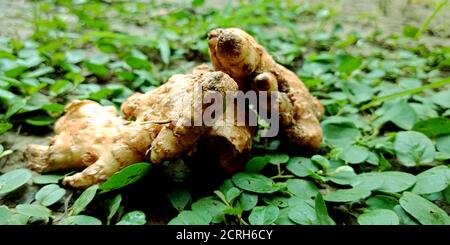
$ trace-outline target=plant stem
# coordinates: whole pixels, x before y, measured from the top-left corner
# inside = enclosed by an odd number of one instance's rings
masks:
[[[246,225],[250,225],[240,216],[242,215],[238,215],[237,217],[240,223]]]
[[[426,20],[422,25],[420,29],[417,32],[415,36],[415,39],[418,40],[426,29],[427,29],[431,22],[435,17],[442,9],[448,2],[448,0],[445,0],[443,1],[437,5],[436,9],[433,12]]]
[[[428,89],[431,89],[441,87],[445,85],[450,84],[450,77],[443,79],[433,83],[422,86],[421,87],[407,90],[392,94],[385,96],[380,97],[360,107],[360,111],[363,111],[367,109],[378,105],[383,102],[394,99],[409,95],[411,95],[419,93]]]
[[[273,179],[282,179],[293,178],[296,176],[292,175],[277,175],[270,178]]]

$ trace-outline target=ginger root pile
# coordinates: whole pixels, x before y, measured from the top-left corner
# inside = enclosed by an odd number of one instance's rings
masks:
[[[216,115],[212,124],[208,126],[194,124],[195,119],[208,107],[204,104],[197,105],[195,101],[201,101],[208,92],[217,92],[221,94],[231,91],[244,90],[266,91],[279,94],[280,118],[283,133],[292,143],[310,151],[317,151],[322,141],[322,132],[318,121],[323,113],[323,107],[317,99],[310,95],[307,89],[294,73],[275,62],[263,47],[258,44],[250,35],[239,29],[215,29],[207,35],[211,59],[216,71],[212,71],[205,65],[197,66],[191,73],[174,75],[163,85],[144,94],[136,93],[129,97],[120,107],[124,117],[119,116],[115,108],[111,106],[102,106],[96,102],[87,100],[77,100],[66,105],[66,114],[55,123],[55,137],[50,138],[48,146],[30,144],[25,153],[29,167],[39,172],[45,172],[66,169],[85,169],[80,172],[63,178],[63,184],[78,188],[85,188],[104,181],[119,170],[136,162],[147,161],[157,164],[167,160],[175,159],[185,154],[201,153],[202,149],[197,149],[197,143],[205,138],[209,142],[225,142],[229,147],[224,147],[217,157],[219,166],[227,172],[232,172],[238,169],[233,164],[238,159],[248,155],[251,149],[254,130],[248,126],[238,125],[233,117],[227,116],[235,113],[235,105],[226,104],[222,114]]]
[[[63,183],[74,187],[85,188],[104,181],[110,176],[122,168],[137,162],[148,160],[155,164],[178,157],[182,154],[191,151],[199,139],[203,137],[222,137],[235,147],[234,151],[241,153],[251,148],[251,132],[245,127],[236,126],[232,123],[225,126],[186,126],[183,122],[192,120],[195,113],[194,102],[199,98],[194,98],[194,90],[196,84],[203,91],[195,96],[202,96],[208,91],[224,92],[238,90],[237,85],[229,76],[222,72],[209,72],[203,65],[190,74],[172,76],[167,83],[145,94],[136,93],[127,99],[123,104],[121,109],[126,118],[133,117],[135,121],[128,121],[118,116],[115,108],[111,106],[104,107],[93,101],[85,100],[71,102],[66,108],[66,114],[58,120],[55,126],[56,135],[50,139],[49,146],[29,145],[26,152],[26,157],[31,168],[39,172],[44,172],[63,169],[86,168],[81,172],[64,178]],[[233,151],[226,154],[234,154]]]

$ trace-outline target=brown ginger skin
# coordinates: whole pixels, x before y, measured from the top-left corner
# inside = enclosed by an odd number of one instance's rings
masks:
[[[157,164],[163,161],[176,158],[193,150],[197,141],[201,138],[220,137],[229,143],[232,147],[232,151],[224,154],[238,155],[249,150],[251,146],[251,133],[246,127],[236,126],[232,121],[224,126],[218,122],[226,120],[219,114],[213,126],[186,126],[185,122],[194,120],[196,115],[204,110],[204,105],[197,106],[193,103],[202,97],[208,91],[224,92],[238,90],[237,84],[229,76],[222,72],[210,72],[206,66],[200,66],[189,74],[172,76],[167,83],[145,94],[135,93],[123,103],[121,108],[127,119],[133,117],[133,121],[126,120],[118,116],[115,108],[111,106],[102,106],[95,102],[86,100],[71,102],[66,108],[66,114],[58,120],[55,126],[55,136],[50,139],[49,146],[31,144],[25,153],[28,160],[29,167],[39,172],[45,172],[66,169],[80,168],[84,170],[71,176],[65,177],[62,183],[77,188],[85,188],[104,181],[110,176],[122,168],[134,163],[147,160]],[[193,93],[197,86],[203,93]]]
[[[45,172],[64,169],[85,168],[82,172],[64,178],[63,183],[75,187],[84,188],[103,181],[123,167],[143,160],[149,144],[156,134],[156,130],[148,126],[126,121],[118,116],[115,108],[111,106],[104,107],[93,101],[85,100],[76,100],[66,106],[66,114],[57,121],[55,128],[56,135],[49,140],[49,146],[30,144],[25,152],[29,167],[39,172]]]
[[[227,114],[233,113],[234,107],[226,108],[225,113],[217,116],[215,123],[211,127],[204,126],[186,127],[185,123],[189,121],[194,121],[191,114],[195,114],[198,119],[199,114],[194,113],[196,106],[192,103],[202,100],[194,92],[195,84],[201,83],[203,91],[209,90],[220,92],[224,96],[224,92],[237,91],[239,86],[229,76],[222,72],[211,72],[209,68],[205,65],[200,65],[195,68],[191,74],[183,75],[175,75],[170,78],[168,82],[152,91],[145,94],[136,93],[126,100],[122,105],[121,109],[125,116],[135,118],[136,122],[163,121],[177,121],[177,123],[163,124],[160,135],[152,142],[151,149],[151,161],[157,163],[180,155],[180,152],[190,147],[198,141],[200,137],[204,138],[211,137],[220,137],[226,140],[232,145],[236,152],[224,152],[224,154],[239,154],[245,151],[249,151],[251,147],[252,133],[248,127],[244,126],[237,126],[236,121],[230,121],[233,117],[226,117]],[[217,80],[221,82],[210,82]],[[193,94],[198,97],[192,97]],[[219,163],[223,165],[226,163]]]
[[[324,107],[316,98],[312,96],[299,78],[294,73],[283,66],[275,62],[266,50],[256,42],[254,38],[242,30],[237,28],[230,28],[226,29],[215,29],[208,33],[208,43],[211,60],[216,70],[225,72],[233,78],[238,84],[241,90],[269,91],[278,93],[278,98],[280,105],[280,117],[281,127],[284,134],[290,142],[309,151],[314,152],[318,151],[322,142],[322,132],[319,121],[324,112]]]

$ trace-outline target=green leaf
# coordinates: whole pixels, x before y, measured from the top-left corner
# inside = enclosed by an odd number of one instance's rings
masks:
[[[242,191],[235,187],[233,187],[229,189],[225,194],[226,200],[230,203],[232,203],[242,192]]]
[[[436,148],[441,152],[442,152],[450,154],[450,134],[446,135],[444,135],[437,138],[436,139]]]
[[[44,206],[35,204],[20,204],[16,206],[16,212],[30,217],[46,220],[49,218],[51,214],[51,210],[50,210]]]
[[[291,207],[290,206],[288,215],[289,219],[293,221],[298,224],[304,225],[308,225],[317,224],[318,222],[316,213],[314,208],[310,205],[304,201],[300,200],[299,200],[294,204],[296,205]]]
[[[191,196],[188,190],[180,188],[174,188],[167,194],[174,208],[180,212],[180,211],[184,210],[184,209],[190,201],[191,200]]]
[[[442,117],[438,117],[436,118],[432,118],[416,122],[414,125],[413,130],[416,131],[420,132],[428,136],[433,138],[440,135],[446,134],[450,134],[450,119]]]
[[[117,212],[119,210],[122,199],[122,198],[121,194],[118,194],[114,199],[110,200],[109,199],[108,205],[109,213],[107,219],[109,224],[110,221],[114,216]]]
[[[195,9],[195,7],[199,7],[203,5],[205,1],[206,0],[192,0],[191,4],[193,8],[194,7]]]
[[[262,157],[260,156],[256,156],[258,157],[254,157],[248,161],[247,165],[246,163],[245,171],[251,173],[259,173],[269,162],[270,158],[266,156]]]
[[[359,57],[355,57],[350,55],[344,54],[337,56],[337,70],[344,73],[349,74],[351,74],[354,70],[358,69],[361,65],[363,60]]]
[[[40,204],[44,206],[49,206],[57,202],[58,201],[65,195],[66,191],[55,184],[50,184],[43,187],[36,193],[35,198],[39,203]]]
[[[432,101],[436,104],[442,107],[443,108],[450,108],[450,90],[446,90],[442,91],[433,95],[432,97]]]
[[[352,164],[357,164],[365,162],[368,158],[370,153],[368,149],[364,147],[360,146],[356,146],[354,145],[345,148],[342,153],[339,157],[346,162]]]
[[[380,178],[379,174],[378,174],[374,172],[370,172],[368,173],[363,173],[359,175],[354,179],[350,185],[353,187],[356,187],[369,190],[375,190],[380,188],[384,183],[384,182],[383,178]]]
[[[88,62],[84,64],[88,69],[90,71],[94,74],[100,77],[105,77],[109,72],[108,68],[103,65],[96,64]]]
[[[196,212],[198,214],[203,217],[211,217],[207,219],[214,223],[221,223],[224,219],[225,210],[228,208],[224,203],[217,199],[212,197],[206,197],[198,200],[192,204],[192,211]]]
[[[146,224],[146,216],[144,212],[140,211],[133,211],[124,215],[120,221],[120,222],[117,223],[117,225],[142,225]]]
[[[238,198],[235,206],[237,207],[235,208],[240,208],[245,211],[248,211],[254,208],[256,205],[258,201],[258,195],[254,194],[247,193],[243,192]]]
[[[128,56],[125,60],[126,63],[130,66],[135,69],[148,69],[150,68],[150,64],[148,60],[146,58],[144,59],[138,57],[132,56]]]
[[[434,160],[435,154],[435,149],[432,142],[428,137],[421,133],[412,131],[406,131],[397,133],[394,144],[394,148],[397,156],[402,164],[408,167],[413,167],[421,164],[430,163]]]
[[[59,114],[63,113],[65,108],[64,105],[57,103],[52,103],[50,104],[49,104],[42,106],[42,109],[49,113],[49,114],[53,113],[57,113]]]
[[[312,197],[316,196],[319,191],[319,190],[313,182],[301,179],[290,179],[286,181],[287,185],[287,190],[296,196],[299,197],[303,199],[308,199]]]
[[[250,224],[255,225],[269,225],[275,222],[275,221],[278,217],[279,213],[279,209],[278,207],[273,205],[268,205],[270,206],[258,206],[254,208],[253,209],[249,216],[249,220]]]
[[[0,225],[25,225],[28,223],[29,217],[28,215],[18,214],[20,213],[14,213],[10,210],[8,208],[6,205],[1,205],[0,208]]]
[[[338,147],[344,145],[348,145],[354,143],[356,139],[361,136],[360,132],[352,121],[346,118],[336,117],[330,117],[323,121],[321,124],[323,130],[324,138],[325,143]]]
[[[11,150],[2,151],[4,150],[2,149],[0,149],[0,158],[1,158],[13,153],[13,151]],[[0,148],[2,148],[1,146]]]
[[[398,193],[408,189],[409,188],[413,186],[416,181],[416,177],[415,176],[408,173],[395,171],[385,171],[387,172],[373,173],[378,177],[383,180],[383,184],[377,190],[394,193]]]
[[[33,183],[36,184],[56,184],[65,176],[61,175],[38,175],[34,177],[33,178]]]
[[[450,153],[442,152],[436,152],[435,160],[441,161],[450,160]],[[2,155],[0,153],[0,159]]]
[[[6,205],[1,205],[0,208],[0,225],[8,225],[13,214],[8,208]]]
[[[167,39],[165,38],[160,38],[158,45],[159,47],[161,58],[164,64],[169,64],[170,60],[170,56],[171,56],[169,43]]]
[[[417,114],[412,107],[408,104],[406,100],[400,100],[396,101],[390,101],[385,103],[381,109],[376,112],[382,113],[382,116],[377,119],[373,123],[378,126],[378,127],[389,121],[393,123],[402,129],[406,130],[410,130],[418,119],[418,115]]]
[[[38,92],[36,92],[28,99],[27,104],[23,109],[25,111],[33,111],[37,110],[42,109],[43,106],[51,103],[50,98],[42,93]],[[37,120],[41,117],[45,119],[45,118],[49,118],[47,117],[37,115],[39,116],[33,117],[30,118],[36,118]]]
[[[205,217],[200,215],[193,211],[183,211],[178,214],[178,216],[171,220],[168,224],[169,225],[207,225],[210,223],[211,217]]]
[[[443,194],[448,204],[450,204],[450,184],[443,192]]]
[[[69,63],[78,63],[84,60],[86,56],[85,57],[85,53],[83,50],[79,50],[80,49],[76,50],[70,50],[65,52],[66,61]]]
[[[223,193],[225,193],[232,188],[235,188],[234,184],[232,183],[231,179],[226,179],[228,180],[225,180],[219,188],[219,191]]]
[[[393,209],[396,213],[399,218],[399,223],[402,225],[417,225],[419,224],[412,216],[405,212],[403,208],[398,204]]]
[[[99,90],[95,92],[94,92],[89,95],[89,99],[90,99],[94,100],[99,101],[103,99],[105,99],[114,92],[113,90],[106,88],[104,88]]]
[[[4,75],[8,77],[15,78],[17,77],[26,71],[29,67],[27,66],[17,66],[4,72]]]
[[[107,64],[110,60],[110,56],[106,54],[102,53],[100,53],[90,58],[89,61],[90,63],[99,65],[103,65]]]
[[[409,105],[413,108],[417,115],[420,120],[424,120],[432,118],[435,118],[439,116],[437,112],[434,108],[424,104],[418,103],[409,103]]]
[[[13,191],[24,185],[31,179],[32,175],[31,171],[27,169],[17,169],[6,173],[1,176],[0,177],[0,196],[4,195]]]
[[[315,199],[315,209],[317,217],[318,224],[323,225],[335,225],[335,223],[331,218],[328,213],[326,205],[322,195],[318,192]]]
[[[78,215],[74,216],[70,216],[62,220],[60,224],[63,225],[100,225],[102,224],[100,220],[94,217],[85,215]]]
[[[31,72],[26,72],[28,73],[23,74],[23,77],[28,78],[34,78],[42,76],[48,73],[51,73],[55,71],[53,67],[49,67],[48,66],[37,69]]]
[[[11,60],[15,60],[16,58],[13,54],[7,51],[1,50],[0,51],[0,58],[6,58]]]
[[[438,201],[442,201],[444,200],[444,196],[442,192],[434,192],[436,193],[426,194],[422,194],[422,196],[428,200],[433,202]]]
[[[31,125],[38,126],[46,126],[51,124],[55,122],[55,118],[47,116],[36,116],[34,117],[28,118],[24,121],[27,123]]]
[[[30,218],[29,216],[23,214],[15,213],[17,214],[13,214],[9,220],[8,224],[11,225],[26,225],[28,222]]]
[[[356,202],[362,199],[364,199],[370,196],[371,195],[371,191],[364,188],[356,187],[349,189],[340,189],[330,193],[326,194],[324,197],[325,200],[331,202]]]
[[[367,159],[365,160],[369,163],[373,165],[378,166],[380,161],[380,160],[377,154],[373,152],[369,152],[369,155]]]
[[[17,98],[12,101],[8,102],[11,104],[8,109],[5,115],[5,118],[9,118],[20,111],[23,107],[24,108],[27,102],[27,100],[23,98]]]
[[[291,208],[289,207],[287,208],[280,209],[280,211],[277,220],[276,219],[275,224],[280,225],[293,225],[297,224],[295,223],[289,219],[289,213]]]
[[[450,218],[446,212],[431,202],[420,196],[414,193],[408,192],[404,192],[400,200],[400,204],[403,209],[412,216],[419,221],[422,225],[450,225]]]
[[[151,169],[151,165],[142,161],[141,163],[136,163],[132,165],[126,167],[121,170],[110,177],[102,184],[100,186],[101,193],[104,193],[121,188],[137,181],[146,176]]]
[[[352,184],[357,177],[358,177],[351,166],[345,165],[337,168],[332,172],[328,173],[328,175],[325,179],[331,181],[337,184],[344,185],[348,185]]]
[[[370,100],[374,97],[374,90],[368,85],[364,83],[359,82],[347,81],[344,85],[343,89],[352,103],[356,104],[360,104],[362,102]]]
[[[393,211],[386,209],[375,209],[377,210],[372,210],[364,213],[359,216],[358,219],[358,223],[362,225],[398,225],[399,223],[399,219],[396,213]]]
[[[311,172],[314,173],[318,170],[319,170],[317,167],[310,159],[302,157],[292,157],[294,158],[290,158],[287,164],[286,168],[295,175],[299,177],[304,177],[309,176]]]
[[[222,202],[226,204],[227,202],[225,195],[220,191],[219,190],[215,190],[214,193]]]
[[[394,197],[383,195],[375,195],[377,196],[373,196],[367,199],[366,203],[369,209],[373,210],[378,209],[388,209],[392,210],[397,204],[398,206],[398,201]]]
[[[420,29],[414,26],[409,25],[405,25],[403,28],[403,34],[405,37],[414,38],[415,38],[416,35],[419,30]]]
[[[57,80],[55,83],[50,86],[50,91],[53,96],[62,94],[63,93],[67,92],[73,87],[72,83],[66,80]]]
[[[285,154],[273,153],[275,154],[267,154],[266,156],[270,159],[269,162],[276,165],[279,164],[285,163],[289,160],[289,156]]]
[[[233,183],[238,187],[244,190],[257,193],[273,193],[279,190],[279,187],[269,178],[262,175],[250,173],[241,172],[236,174],[232,177],[232,179]]]
[[[276,197],[263,197],[263,201],[267,204],[270,205],[274,205],[281,208],[284,208],[289,206],[289,202],[290,198],[286,197],[278,196],[274,196]]]
[[[98,189],[98,185],[94,185],[83,191],[83,192],[74,203],[72,207],[72,212],[71,210],[70,215],[77,215],[85,209],[94,198]]]
[[[450,182],[450,168],[447,166],[440,165],[442,166],[437,166],[427,170],[421,173],[416,176],[417,181],[412,190],[415,194],[428,194],[432,193],[439,192],[445,189],[449,186]]]
[[[330,165],[330,164],[329,160],[325,157],[320,155],[315,155],[311,157],[311,160],[316,163],[320,165],[321,166],[323,170],[327,171]]]
[[[0,123],[0,134],[1,134],[7,131],[13,127],[14,126],[10,123]]]

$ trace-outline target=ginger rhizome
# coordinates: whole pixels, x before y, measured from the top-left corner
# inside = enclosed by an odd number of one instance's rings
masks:
[[[200,97],[211,91],[223,93],[227,91],[236,91],[238,87],[234,80],[222,72],[211,72],[206,66],[200,66],[189,74],[172,76],[167,83],[145,94],[135,93],[123,103],[121,108],[126,119],[132,118],[131,122],[119,116],[113,106],[102,106],[95,102],[87,100],[71,102],[66,108],[66,114],[58,120],[55,126],[55,136],[50,139],[49,146],[29,145],[26,155],[30,167],[39,172],[44,172],[63,169],[86,168],[81,172],[64,178],[63,183],[78,188],[85,188],[94,184],[103,182],[110,176],[122,168],[134,163],[147,160],[157,164],[165,160],[174,159],[193,150],[197,141],[202,138],[221,138],[229,143],[231,152],[224,152],[223,156],[237,156],[251,148],[251,132],[247,127],[235,125],[235,121],[229,121],[222,115],[218,115],[212,126],[188,124],[195,119],[194,115],[201,115],[205,105],[195,106],[196,101],[202,101]],[[200,93],[194,93],[195,87],[200,88]],[[225,162],[219,162],[220,165],[226,166]]]
[[[308,151],[318,151],[322,142],[322,133],[319,122],[324,110],[320,102],[312,96],[299,78],[292,72],[274,61],[267,51],[248,34],[240,29],[215,29],[208,34],[208,43],[211,60],[216,71],[212,71],[205,65],[198,66],[191,73],[174,75],[163,85],[144,94],[136,93],[129,97],[121,106],[122,118],[113,106],[103,106],[94,101],[84,100],[77,100],[66,105],[66,114],[55,123],[55,136],[50,139],[48,146],[30,144],[25,154],[30,168],[40,172],[79,168],[83,171],[64,178],[62,183],[77,188],[84,188],[102,182],[121,169],[131,164],[143,161],[148,161],[155,164],[187,155],[208,156],[208,160],[205,164],[214,164],[209,160],[212,153],[216,159],[216,164],[227,173],[232,173],[241,169],[251,150],[255,125],[240,124],[235,116],[238,105],[225,103],[222,110],[215,112],[210,124],[196,123],[209,108],[204,99],[208,94],[217,93],[224,94],[231,91],[265,91],[278,96],[269,103],[268,110],[274,105],[279,105],[279,116],[282,132],[290,142]]]
[[[287,139],[292,143],[308,151],[317,152],[322,142],[322,132],[319,121],[324,112],[324,107],[316,98],[311,95],[301,80],[291,71],[274,61],[270,55],[262,46],[257,43],[253,37],[241,29],[235,28],[230,28],[226,29],[215,29],[208,33],[208,42],[210,57],[215,69],[226,73],[232,77],[237,83],[241,90],[270,91],[268,92],[278,93],[278,100],[280,111],[280,121],[282,130]]]

